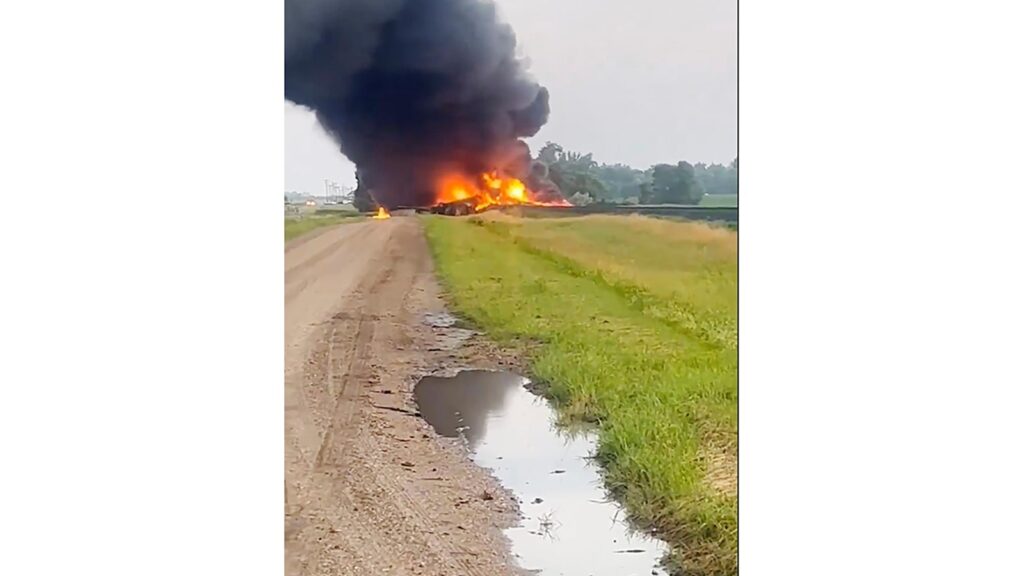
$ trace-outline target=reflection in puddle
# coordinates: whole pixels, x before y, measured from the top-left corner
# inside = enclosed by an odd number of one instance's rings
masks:
[[[617,504],[607,500],[596,465],[587,460],[595,448],[596,436],[588,433],[574,433],[571,437],[555,426],[555,414],[545,400],[530,393],[524,386],[526,379],[508,372],[464,371],[453,378],[425,377],[415,387],[415,399],[424,418],[443,436],[463,439],[477,464],[492,470],[501,483],[519,498],[524,517],[520,526],[507,530],[514,553],[523,568],[548,576],[642,576],[666,574],[657,564],[668,548],[663,542],[640,534],[631,534],[622,519],[624,514]]]

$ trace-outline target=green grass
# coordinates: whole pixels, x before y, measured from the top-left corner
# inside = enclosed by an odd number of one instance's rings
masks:
[[[440,276],[455,311],[486,331],[496,341],[526,353],[533,379],[545,386],[564,419],[596,422],[599,430],[598,459],[604,464],[606,484],[625,504],[633,522],[656,530],[673,548],[669,564],[690,574],[734,574],[737,570],[736,446],[737,442],[737,269],[735,232],[698,223],[668,221],[639,217],[607,216],[555,219],[518,219],[500,214],[469,218],[426,217],[426,228]]]
[[[705,194],[701,199],[698,205],[708,207],[738,207],[738,195],[717,195]]]
[[[359,221],[362,215],[357,212],[343,212],[326,215],[320,214],[319,212],[315,215],[304,216],[299,218],[285,218],[284,232],[286,242],[321,227],[333,225],[348,222]]]
[[[337,214],[342,213],[355,214],[359,212],[350,204],[337,204],[335,205],[324,205],[317,208],[315,214],[321,215],[328,214]]]

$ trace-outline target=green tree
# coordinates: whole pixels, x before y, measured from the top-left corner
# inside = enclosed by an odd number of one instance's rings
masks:
[[[567,168],[578,173],[589,173],[597,168],[597,164],[593,159],[591,153],[584,154],[571,151],[567,151],[563,156],[561,162]]]
[[[686,162],[656,165],[642,171],[623,164],[601,164],[594,160],[592,154],[569,150],[556,143],[548,141],[539,151],[537,157],[541,166],[535,167],[533,174],[537,179],[549,181],[559,187],[567,198],[575,194],[587,195],[599,202],[622,202],[663,203],[696,204],[704,194],[737,194],[737,181],[738,157],[729,165],[699,163],[694,166]],[[541,168],[546,166],[546,172]]]
[[[623,164],[602,164],[592,171],[596,178],[602,182],[608,191],[610,201],[622,202],[629,198],[637,198],[640,194],[640,185],[647,180],[643,172]]]
[[[649,182],[644,182],[639,185],[639,202],[642,204],[650,204],[654,202],[654,197],[652,184]]]
[[[564,152],[561,146],[555,143],[549,141],[538,151],[538,159],[549,167],[560,160]]]
[[[733,161],[730,166],[731,170],[731,187],[734,193],[738,195],[738,155]]]
[[[696,178],[694,167],[687,162],[681,161],[675,165],[661,164],[654,166],[652,172],[652,186],[653,202],[658,203],[685,204],[694,204],[698,203],[704,192]]]
[[[694,166],[695,176],[707,194],[724,194],[733,195],[737,193],[737,180],[734,160],[729,166],[725,166],[718,164],[707,165],[700,162]]]
[[[573,151],[566,151],[559,144],[548,142],[538,151],[538,160],[547,166],[547,172],[544,176],[557,186],[566,198],[579,194],[598,200],[607,200],[609,196],[608,189],[595,173],[598,164],[594,161],[590,153],[585,154]],[[541,177],[543,170],[536,168],[533,172],[537,177]]]
[[[590,174],[575,170],[571,166],[565,166],[559,163],[549,166],[549,179],[555,183],[562,192],[564,196],[568,197],[578,194],[585,194],[596,200],[604,200],[608,198],[608,191],[602,182]]]

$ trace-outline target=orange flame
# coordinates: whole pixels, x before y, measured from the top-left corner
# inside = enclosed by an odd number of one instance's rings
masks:
[[[495,171],[488,173],[483,173],[475,180],[460,174],[448,174],[438,182],[435,204],[443,204],[467,200],[473,200],[475,211],[479,212],[491,206],[528,205],[571,206],[566,200],[548,202],[537,199],[532,191],[520,180],[510,177],[503,177]]]
[[[387,219],[391,217],[387,210],[383,207],[379,207],[377,213],[371,218],[376,219]]]

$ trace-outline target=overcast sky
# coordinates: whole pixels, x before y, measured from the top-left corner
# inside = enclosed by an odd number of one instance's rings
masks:
[[[638,168],[679,160],[728,163],[737,155],[737,62],[736,1],[728,0],[497,0],[500,10],[516,31],[521,52],[530,60],[532,74],[550,90],[551,113],[549,121],[530,142],[534,151],[550,139],[569,149],[593,153],[597,162],[622,162]],[[285,102],[285,132],[286,190],[322,195],[325,178],[354,188],[354,168],[319,127],[311,112]]]

